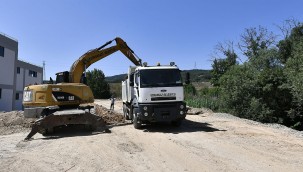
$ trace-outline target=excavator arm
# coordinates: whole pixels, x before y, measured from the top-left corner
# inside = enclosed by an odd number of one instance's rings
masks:
[[[91,50],[82,55],[78,60],[74,62],[70,70],[69,75],[69,82],[72,83],[80,83],[81,77],[82,75],[90,65],[101,59],[102,59],[116,52],[116,51],[120,51],[133,63],[138,66],[141,66],[141,59],[140,59],[135,55],[134,51],[130,49],[126,43],[120,38],[118,37],[106,43],[98,48],[94,49]],[[114,40],[116,43],[116,45],[106,48],[104,48],[113,42]]]

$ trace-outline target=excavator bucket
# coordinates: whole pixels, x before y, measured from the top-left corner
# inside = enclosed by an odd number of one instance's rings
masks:
[[[100,117],[89,112],[90,111],[79,109],[73,109],[71,110],[57,111],[40,119],[36,120],[32,126],[31,132],[29,133],[25,139],[26,140],[28,140],[38,132],[42,134],[53,131],[54,127],[55,127],[74,124],[79,125],[85,125],[85,128],[87,128],[93,131],[100,128],[105,129],[106,129],[106,125],[103,119]]]

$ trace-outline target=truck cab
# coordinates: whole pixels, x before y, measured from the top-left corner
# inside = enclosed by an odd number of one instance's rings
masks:
[[[146,123],[161,122],[171,122],[174,126],[179,126],[186,115],[186,105],[184,101],[184,97],[183,84],[179,68],[173,63],[169,65],[165,65],[147,66],[146,64],[142,66],[130,67],[129,69],[128,76],[126,80],[122,82],[122,89],[123,111],[125,117],[132,120],[135,128],[140,128],[142,124]]]

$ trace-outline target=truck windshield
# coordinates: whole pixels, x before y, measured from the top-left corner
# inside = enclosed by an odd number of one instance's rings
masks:
[[[148,87],[167,87],[178,86],[182,86],[182,82],[180,72],[180,70],[176,69],[148,69],[146,70],[141,70],[140,73],[140,83],[141,88]]]

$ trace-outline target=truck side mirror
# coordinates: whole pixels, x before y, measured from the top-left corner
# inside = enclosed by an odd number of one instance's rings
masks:
[[[190,73],[188,72],[186,72],[185,84],[190,84]]]
[[[138,77],[138,75],[133,76],[136,78],[134,79],[135,81],[136,86],[140,85],[139,84]]]
[[[132,81],[130,81],[130,86],[134,86],[134,82]]]
[[[129,79],[130,85],[130,86],[134,86],[134,74],[131,74]]]

